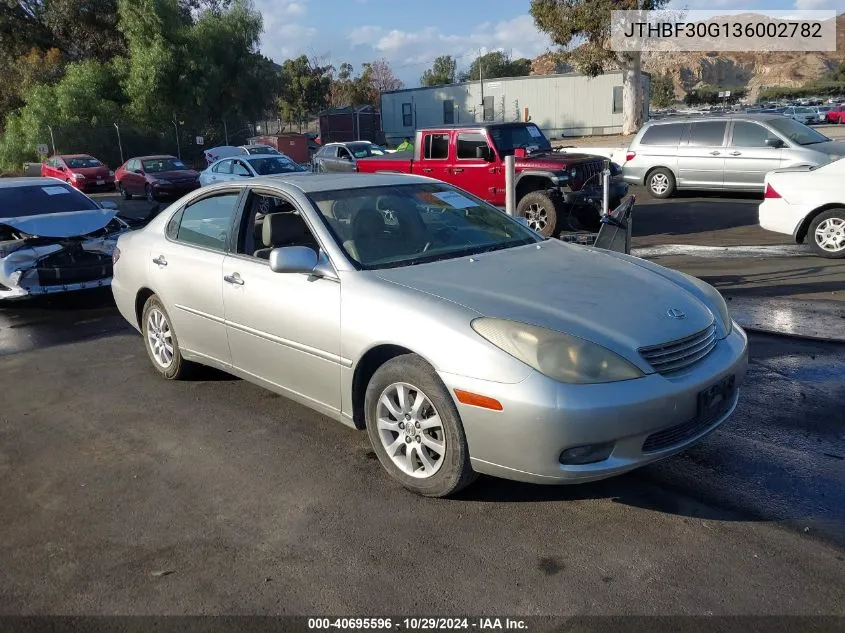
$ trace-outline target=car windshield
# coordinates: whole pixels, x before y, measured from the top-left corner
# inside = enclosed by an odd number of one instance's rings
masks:
[[[157,173],[162,172],[184,170],[188,169],[184,162],[175,158],[162,158],[158,159],[143,160],[143,168],[146,173]]]
[[[767,122],[772,128],[793,142],[799,145],[807,145],[824,142],[832,140],[825,136],[805,125],[789,118],[768,120]]]
[[[249,159],[250,164],[258,175],[267,175],[307,171],[305,168],[297,164],[288,158],[281,156],[274,156],[272,157],[265,157]]]
[[[95,202],[77,190],[63,183],[51,184],[28,185],[13,187],[0,187],[0,224],[3,218],[24,217],[47,214],[99,209]]]
[[[369,144],[348,144],[347,147],[352,154],[357,159],[375,156],[381,156],[386,154],[386,150],[381,146]]]
[[[348,256],[364,269],[376,269],[408,266],[530,244],[544,240],[540,236],[489,204],[469,194],[441,183],[421,183],[315,192],[308,195]]]
[[[540,150],[547,151],[551,149],[551,145],[549,141],[535,124],[526,124],[524,125],[514,125],[494,126],[489,129],[490,135],[500,155],[508,155],[513,154],[516,148],[523,148],[530,151]]]
[[[277,155],[282,154],[278,150],[268,145],[262,145],[258,146],[251,146],[246,149],[249,154],[272,154]]]
[[[84,168],[93,168],[102,166],[102,163],[97,159],[90,157],[76,157],[74,158],[64,158],[65,162],[69,168],[73,169]]]

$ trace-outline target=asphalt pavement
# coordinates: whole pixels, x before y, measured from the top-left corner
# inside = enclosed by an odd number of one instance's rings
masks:
[[[0,614],[455,614],[666,614],[845,615],[845,382],[845,345],[751,334],[751,365],[736,413],[723,427],[681,455],[602,483],[544,488],[484,477],[454,500],[423,499],[407,492],[384,475],[364,435],[253,385],[210,370],[189,382],[163,382],[151,370],[139,336],[116,315],[107,290],[15,304],[0,310]],[[635,227],[637,248],[682,244],[718,246],[779,245],[778,238],[752,225],[749,201],[699,197],[664,202],[641,200]],[[801,256],[708,257],[687,254],[663,256],[682,268],[733,261],[725,276],[749,276],[754,266],[795,265]],[[808,288],[791,296],[814,295],[826,277],[836,279],[843,269],[815,258],[790,284]],[[766,299],[763,283],[750,278],[752,289],[747,296]]]

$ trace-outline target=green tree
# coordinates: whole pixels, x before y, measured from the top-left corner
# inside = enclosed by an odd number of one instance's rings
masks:
[[[530,12],[538,28],[550,35],[555,44],[565,48],[575,42],[584,41],[567,56],[578,71],[589,76],[596,76],[611,68],[620,68],[623,75],[623,134],[633,134],[643,123],[643,97],[641,79],[641,54],[637,52],[616,53],[609,48],[611,10],[660,9],[668,0],[531,0]]]
[[[436,57],[431,68],[426,70],[421,76],[420,80],[421,86],[432,86],[452,84],[456,82],[457,62],[453,57],[448,55]]]
[[[298,122],[300,126],[307,115],[316,113],[326,105],[328,97],[332,84],[331,67],[322,65],[304,55],[294,59],[285,61],[282,66],[282,89],[279,104],[284,119],[290,123]]]
[[[501,51],[492,51],[476,58],[470,66],[469,70],[461,75],[461,81],[509,77],[529,76],[531,71],[531,60],[523,58],[512,60],[509,55]]]
[[[672,105],[675,99],[675,93],[674,82],[672,78],[668,73],[663,75],[652,75],[650,92],[651,98],[650,100],[651,104],[658,108],[666,108]]]

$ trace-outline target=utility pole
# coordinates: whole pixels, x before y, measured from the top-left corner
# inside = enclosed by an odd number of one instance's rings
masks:
[[[224,144],[228,146],[228,134],[227,123],[225,117],[222,118],[222,119],[224,130]]]
[[[484,96],[483,70],[483,63],[481,60],[481,56],[480,54],[478,59],[479,65],[480,88],[481,98],[482,121],[486,120],[485,119]]]
[[[120,155],[121,165],[125,162],[120,134],[120,130],[118,125],[115,121],[113,124],[116,129]]]
[[[181,152],[178,126],[175,113],[173,115],[173,123],[174,127],[177,146],[177,157],[181,160]]]
[[[52,126],[48,125],[47,126],[50,133],[52,149],[53,149],[53,153],[55,156],[56,152],[56,149],[53,131]]]

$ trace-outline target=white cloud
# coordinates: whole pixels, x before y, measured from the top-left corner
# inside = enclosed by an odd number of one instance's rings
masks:
[[[307,53],[316,35],[316,29],[297,21],[307,13],[307,2],[303,0],[255,0],[255,7],[262,13],[264,30],[261,42],[261,52],[278,62]]]
[[[355,28],[350,31],[347,36],[347,39],[353,47],[364,44],[369,44],[379,38],[384,31],[381,27],[370,25],[365,25]]]

